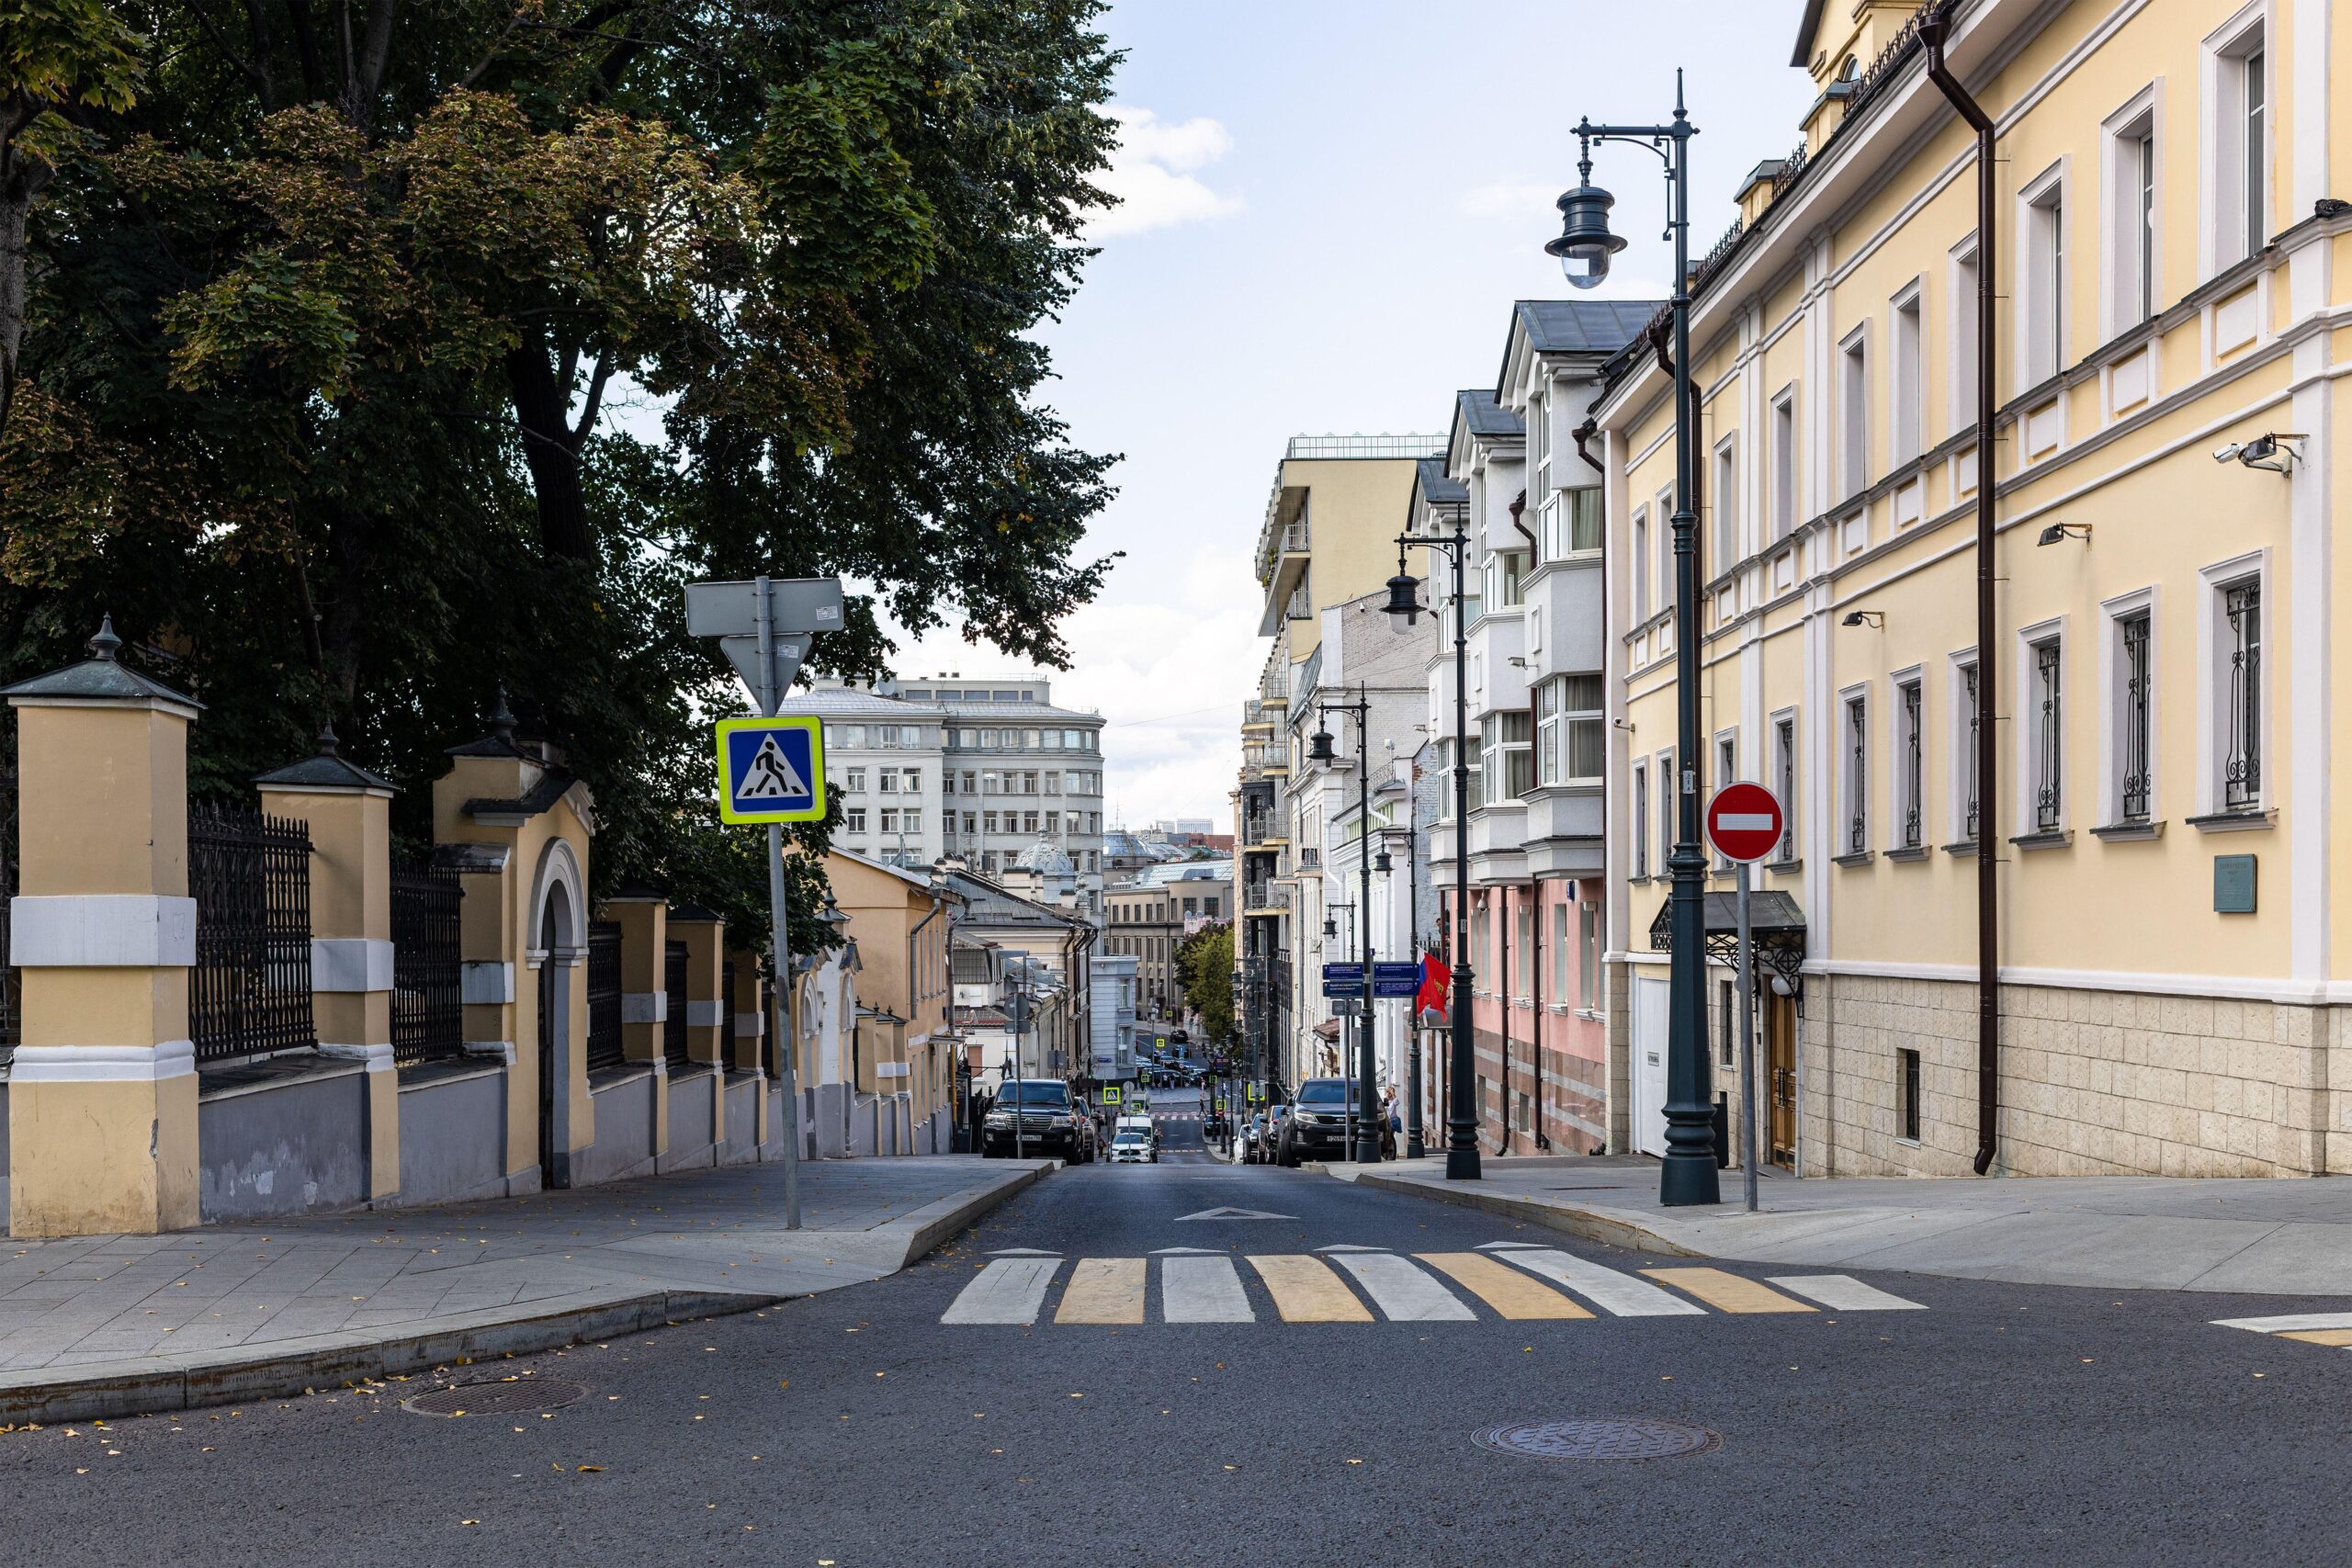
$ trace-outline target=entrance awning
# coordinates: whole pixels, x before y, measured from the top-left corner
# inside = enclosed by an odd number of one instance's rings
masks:
[[[1767,968],[1797,984],[1805,953],[1805,919],[1800,907],[1790,894],[1775,889],[1750,893],[1750,935],[1756,950],[1758,979]],[[1705,891],[1702,903],[1706,953],[1728,965],[1736,964],[1736,896],[1730,891]],[[1671,895],[1653,920],[1648,936],[1653,952],[1671,952]]]

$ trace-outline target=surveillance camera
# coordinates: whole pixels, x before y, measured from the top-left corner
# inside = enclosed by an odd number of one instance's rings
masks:
[[[2243,448],[2239,443],[2228,443],[2212,453],[2213,460],[2220,464],[2226,464],[2238,458]]]

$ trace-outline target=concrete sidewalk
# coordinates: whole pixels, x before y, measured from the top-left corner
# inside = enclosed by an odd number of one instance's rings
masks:
[[[2120,1178],[1955,1179],[1794,1179],[1778,1172],[1760,1183],[1758,1213],[1744,1213],[1738,1170],[1724,1170],[1721,1210],[1662,1209],[1657,1201],[1658,1163],[1640,1156],[1498,1158],[1488,1156],[1480,1182],[1447,1183],[1440,1156],[1373,1167],[1327,1166],[1327,1174],[1365,1185],[1475,1207],[1600,1242],[1658,1253],[1758,1262],[1878,1269],[2035,1284],[2276,1294],[2352,1295],[2352,1181]]]
[[[51,1421],[174,1409],[277,1395],[457,1361],[622,1334],[693,1315],[741,1311],[891,1275],[1060,1163],[946,1156],[819,1162],[801,1168],[802,1231],[784,1231],[782,1167],[740,1166],[469,1204],[338,1215],[144,1236],[19,1241],[0,1247],[0,1421]]]

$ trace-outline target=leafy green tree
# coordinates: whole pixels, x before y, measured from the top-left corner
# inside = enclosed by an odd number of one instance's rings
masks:
[[[1177,958],[1185,1002],[1199,1017],[1211,1043],[1220,1049],[1230,1048],[1236,1039],[1232,986],[1235,970],[1233,925],[1228,921],[1204,925],[1179,943]]]
[[[61,176],[35,189],[18,394],[0,438],[0,667],[19,671],[70,657],[105,607],[155,672],[202,697],[191,781],[217,794],[299,752],[329,717],[355,755],[402,783],[401,829],[423,836],[426,784],[504,682],[526,729],[559,742],[599,798],[596,879],[645,878],[746,921],[764,913],[754,834],[722,834],[711,818],[706,722],[742,704],[716,651],[684,636],[682,584],[701,576],[845,574],[876,591],[816,652],[814,670],[871,675],[888,662],[877,610],[919,632],[953,618],[1014,657],[1061,662],[1060,620],[1098,591],[1109,563],[1079,555],[1112,458],[1074,449],[1038,392],[1051,367],[1033,329],[1070,299],[1089,252],[1076,241],[1113,135],[1096,0],[360,0],[333,17],[308,1],[0,0],[0,13],[114,17],[124,51],[147,39],[144,79],[93,65],[0,65],[74,118],[40,154]]]

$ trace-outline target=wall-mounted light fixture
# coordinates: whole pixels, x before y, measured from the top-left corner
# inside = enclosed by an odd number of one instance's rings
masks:
[[[1885,617],[1883,612],[1858,610],[1849,612],[1842,618],[1841,625],[1848,627],[1859,626],[1867,624],[1883,630]]]
[[[2058,544],[2069,538],[2080,538],[2087,545],[2091,536],[2091,525],[2054,523],[2042,529],[2037,539],[2037,547],[2046,547]]]

